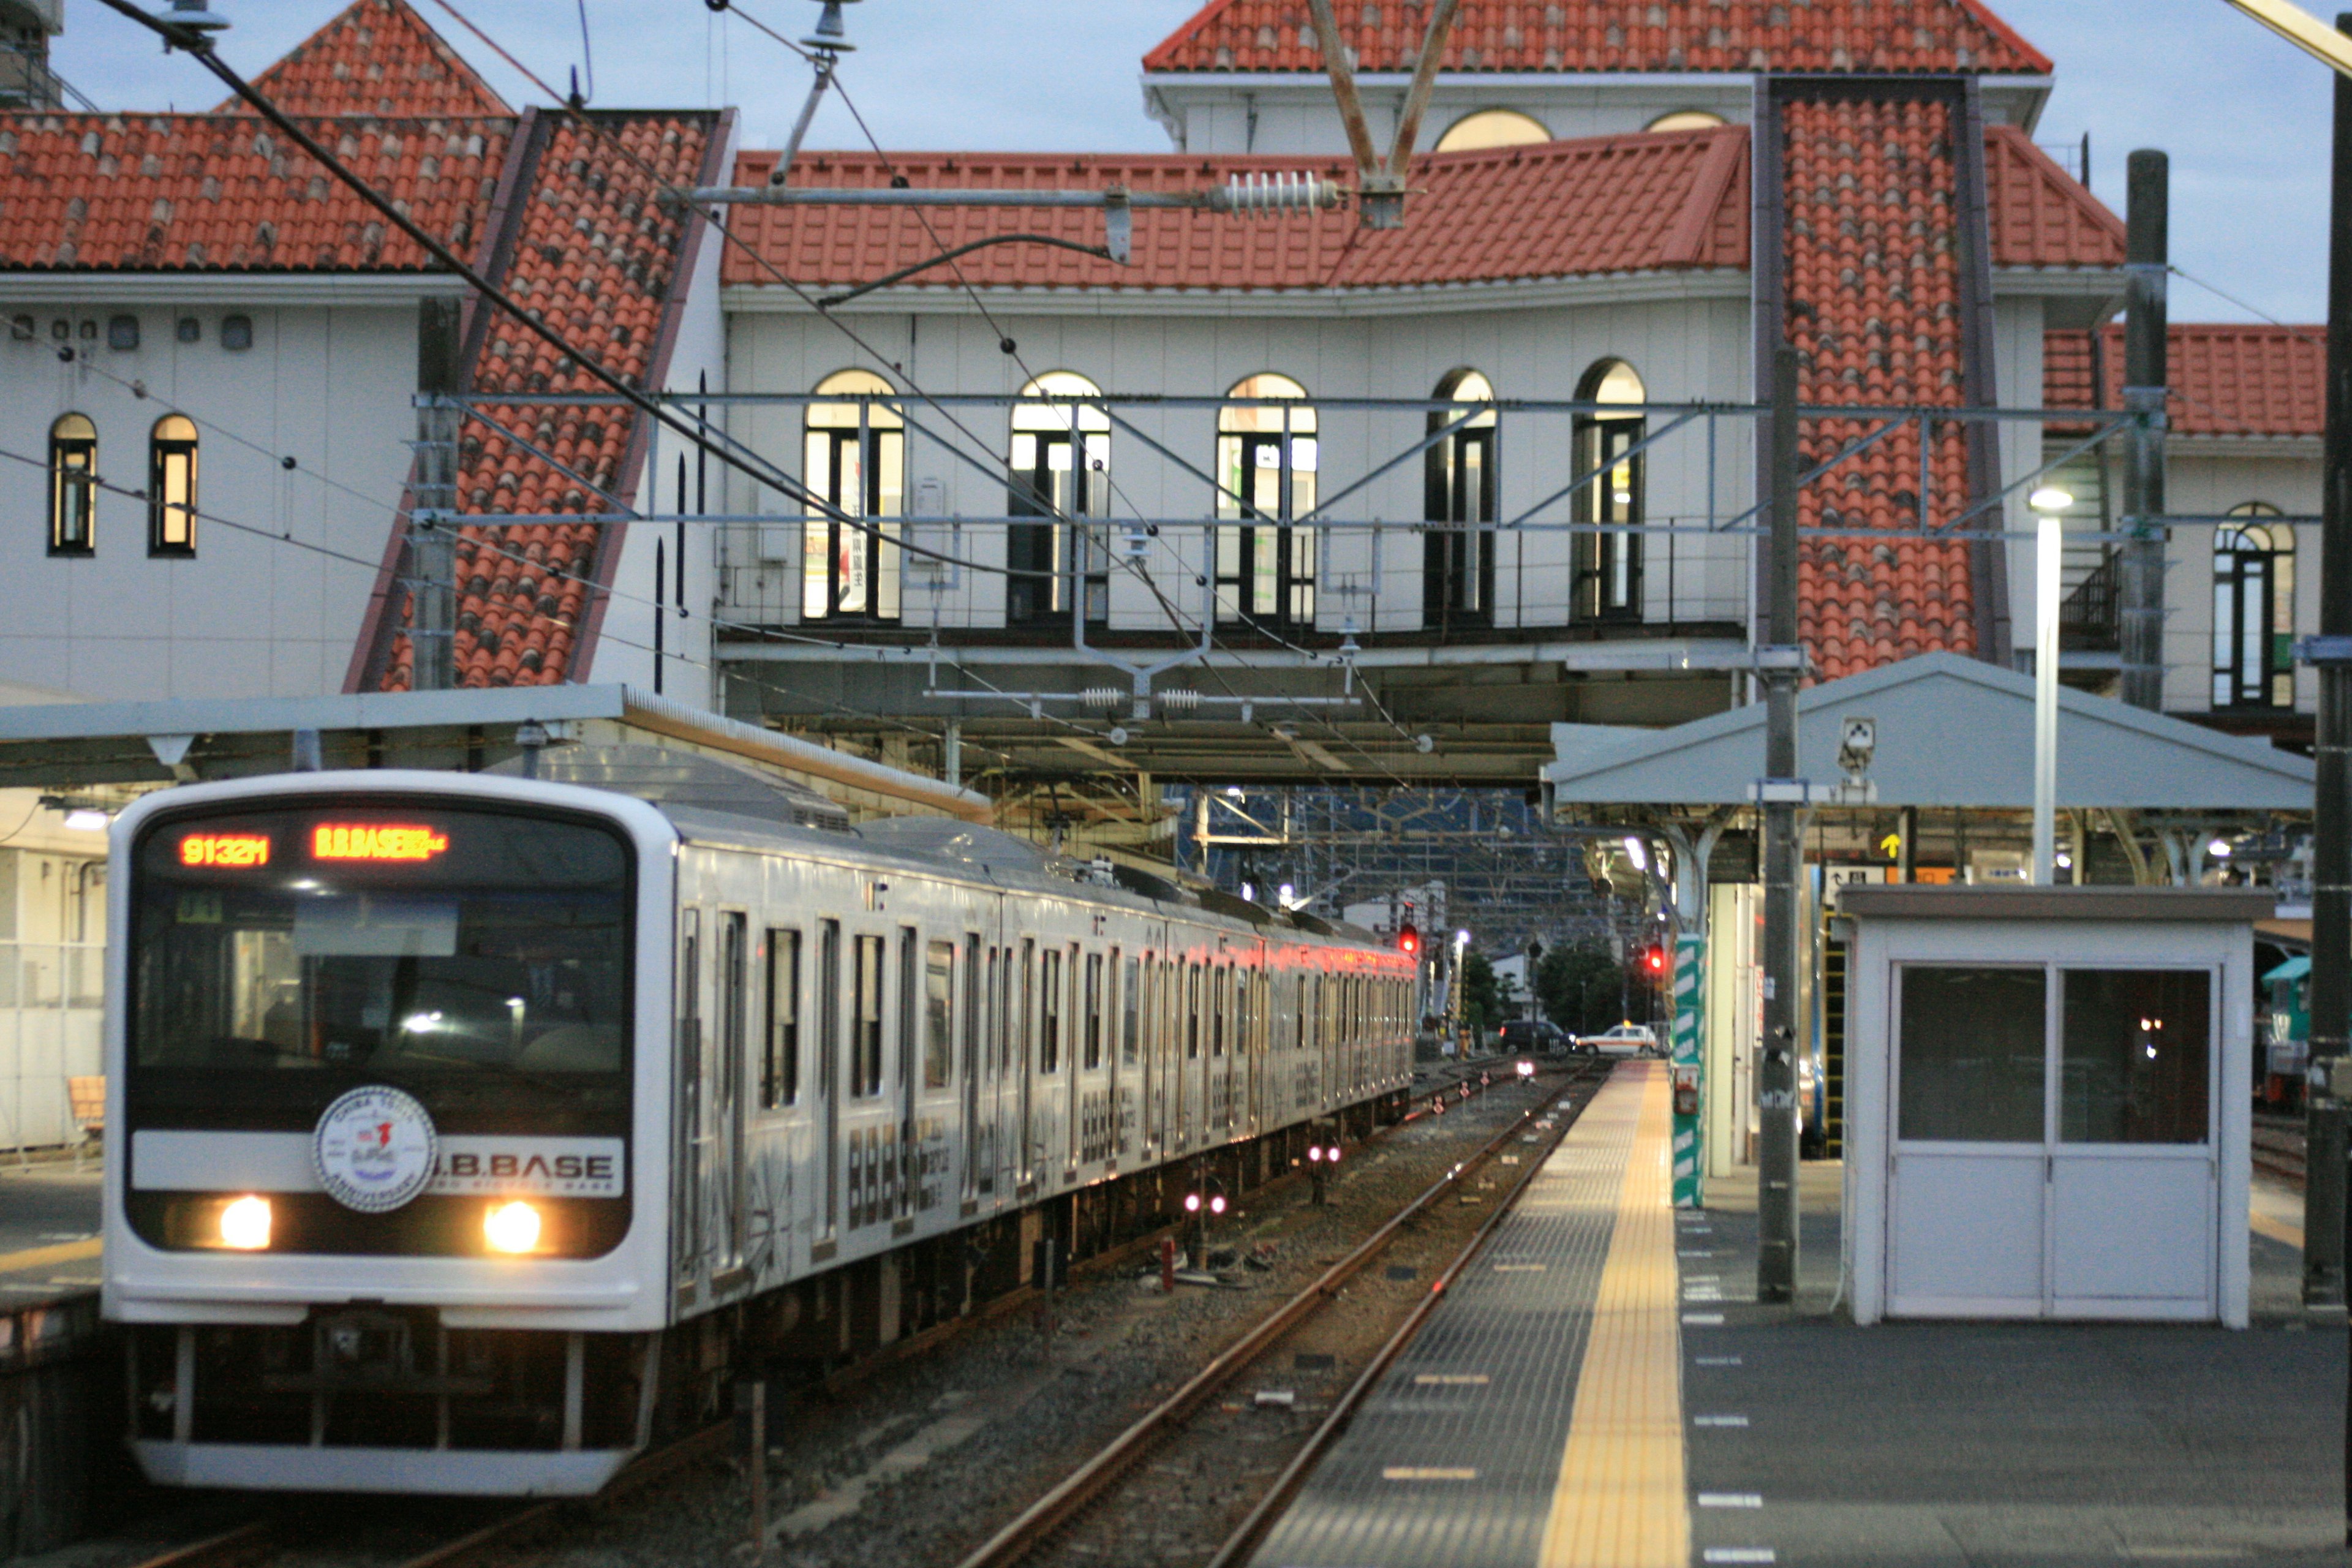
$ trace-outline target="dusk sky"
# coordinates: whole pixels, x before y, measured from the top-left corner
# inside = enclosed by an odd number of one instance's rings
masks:
[[[2324,316],[2330,74],[2219,0],[2003,0],[1999,13],[2057,62],[2057,89],[2034,136],[2053,148],[2092,135],[2094,191],[2121,210],[2125,153],[2139,146],[2164,148],[2174,160],[2174,264],[2273,317],[2309,322]],[[856,52],[840,78],[882,144],[898,149],[1166,150],[1166,136],[1140,110],[1139,56],[1196,9],[1196,0],[863,0],[847,10]],[[743,110],[746,145],[781,143],[806,89],[806,67],[736,18],[713,15],[700,0],[585,0],[596,103],[611,107],[731,103]],[[150,37],[88,0],[70,0],[53,63],[71,84],[104,108],[208,108],[222,93],[197,65],[162,55]],[[576,0],[453,0],[457,7],[558,88],[583,58]],[[340,9],[338,0],[215,0],[233,22],[222,55],[239,69],[257,71]],[[430,0],[414,3],[517,106],[540,97]],[[2244,320],[2252,314],[2188,282],[2175,282],[2175,320]],[[797,37],[818,15],[810,0],[743,0],[740,10]],[[821,112],[811,145],[863,146],[858,129],[836,100]]]

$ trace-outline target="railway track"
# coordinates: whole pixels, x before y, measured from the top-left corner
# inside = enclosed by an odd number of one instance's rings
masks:
[[[2252,1129],[2252,1156],[2254,1169],[2300,1189],[2305,1182],[2305,1137],[2300,1119],[2257,1116]]]
[[[1470,1177],[1527,1140],[1537,1144],[1516,1156],[1520,1168],[1473,1233],[1437,1270],[1413,1307],[1356,1371],[1349,1385],[1257,1500],[1248,1516],[1211,1561],[1219,1568],[1241,1562],[1388,1365],[1407,1344],[1448,1284],[1476,1252],[1607,1075],[1606,1065],[1573,1067],[1563,1083],[1390,1218],[1386,1224],[1328,1268],[963,1559],[958,1568],[1008,1568],[1037,1555],[1107,1504],[1143,1461],[1182,1436],[1220,1394],[1338,1301],[1348,1283],[1453,1195],[1462,1194]]]

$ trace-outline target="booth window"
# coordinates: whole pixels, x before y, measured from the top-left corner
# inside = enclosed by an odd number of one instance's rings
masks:
[[[2280,517],[2279,509],[2263,502],[2250,502],[2231,509],[2231,517],[2250,520],[2216,530],[2213,559],[2214,595],[2212,703],[2215,708],[2293,708],[2294,700],[2294,531],[2286,523],[2252,521]]]
[[[1216,612],[1218,620],[1311,629],[1316,615],[1316,534],[1314,529],[1289,526],[1315,511],[1319,458],[1317,413],[1301,384],[1277,374],[1260,374],[1234,384],[1219,416],[1218,461],[1220,525],[1215,548]]]
[[[2044,1142],[2045,975],[2042,967],[1958,967],[1906,965],[1901,969],[1901,1047],[1897,1136],[1906,1141],[2038,1143]]]
[[[1457,405],[1431,411],[1428,426],[1432,435],[1471,416],[1426,453],[1423,597],[1424,625],[1435,629],[1490,624],[1494,573],[1494,536],[1497,495],[1496,457],[1497,416],[1492,408],[1495,393],[1488,379],[1474,369],[1452,373],[1437,388],[1436,396]]]
[[[1109,419],[1100,404],[1051,400],[1100,399],[1100,388],[1085,377],[1070,372],[1049,372],[1026,384],[1012,414],[1010,515],[1056,519],[1052,522],[1012,524],[1009,533],[1008,623],[1066,622],[1074,589],[1083,595],[1086,622],[1098,626],[1109,620],[1109,544],[1107,526],[1058,521],[1107,516],[1109,510]]]
[[[1588,371],[1577,401],[1600,405],[1575,419],[1575,468],[1577,476],[1597,475],[1578,492],[1574,519],[1585,528],[1574,535],[1573,617],[1580,620],[1639,621],[1643,615],[1642,573],[1643,540],[1637,530],[1643,521],[1645,461],[1635,449],[1644,440],[1646,390],[1640,375],[1625,362],[1609,359]]]
[[[897,546],[904,484],[904,420],[897,405],[881,400],[897,396],[889,383],[872,372],[849,369],[821,381],[804,420],[804,481],[811,492],[856,522],[813,511],[803,524],[803,619],[850,618],[895,622],[900,615],[900,552]]]
[[[2210,973],[2202,970],[2068,970],[2063,971],[2061,1141],[2071,1143],[2203,1144],[2209,1141],[2211,1037]]]
[[[149,486],[150,556],[194,556],[197,507],[198,431],[192,419],[174,413],[157,421],[151,435]]]
[[[97,432],[91,419],[79,413],[65,414],[52,425],[49,439],[49,555],[88,555],[94,552],[94,518],[96,491]]]

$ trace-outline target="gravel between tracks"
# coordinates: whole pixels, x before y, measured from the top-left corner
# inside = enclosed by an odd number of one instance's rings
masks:
[[[1181,1287],[1173,1296],[1132,1275],[1081,1280],[1057,1304],[1058,1331],[1049,1363],[1034,1315],[1018,1311],[867,1379],[833,1399],[803,1399],[771,1419],[771,1516],[785,1522],[776,1559],[790,1568],[951,1564],[1244,1331],[1302,1288],[1455,1163],[1544,1097],[1561,1094],[1565,1075],[1549,1071],[1533,1089],[1505,1081],[1441,1118],[1421,1118],[1354,1156],[1319,1210],[1309,1205],[1305,1186],[1252,1202],[1216,1228],[1212,1245],[1264,1253],[1266,1268],[1227,1271],[1243,1288]],[[630,1568],[748,1558],[749,1479],[733,1467],[678,1478],[604,1510],[593,1528],[551,1552],[533,1554],[565,1568]],[[1155,1453],[1143,1462],[1172,1510],[1114,1553],[1095,1543],[1084,1521],[1051,1549],[1064,1562],[1198,1561],[1203,1523],[1239,1514],[1272,1467],[1237,1457],[1233,1474],[1193,1473],[1207,1468],[1188,1451],[1172,1462]],[[1302,1436],[1370,1348],[1356,1342],[1367,1335],[1328,1326],[1356,1316],[1344,1311],[1307,1325],[1290,1338],[1334,1365],[1294,1384],[1301,1409],[1279,1417]],[[1388,1280],[1379,1258],[1349,1285],[1370,1300],[1423,1290],[1436,1254],[1408,1235],[1396,1244],[1413,1249],[1423,1284]],[[1447,1205],[1483,1215],[1507,1166],[1475,1205]],[[1391,1323],[1402,1313],[1393,1300],[1364,1320]],[[1194,1424],[1232,1420],[1213,1405]],[[1235,1384],[1224,1397],[1247,1401],[1249,1384]],[[1451,1233],[1453,1218],[1415,1227]],[[1294,1346],[1277,1348],[1276,1361],[1289,1366]]]

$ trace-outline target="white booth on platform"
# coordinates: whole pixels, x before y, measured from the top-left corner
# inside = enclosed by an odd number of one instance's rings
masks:
[[[1845,889],[1839,913],[1852,921],[1845,1158],[1846,1290],[1858,1323],[1903,1317],[2247,1321],[2253,921],[2273,911],[2267,890],[2180,888],[1886,886]]]

